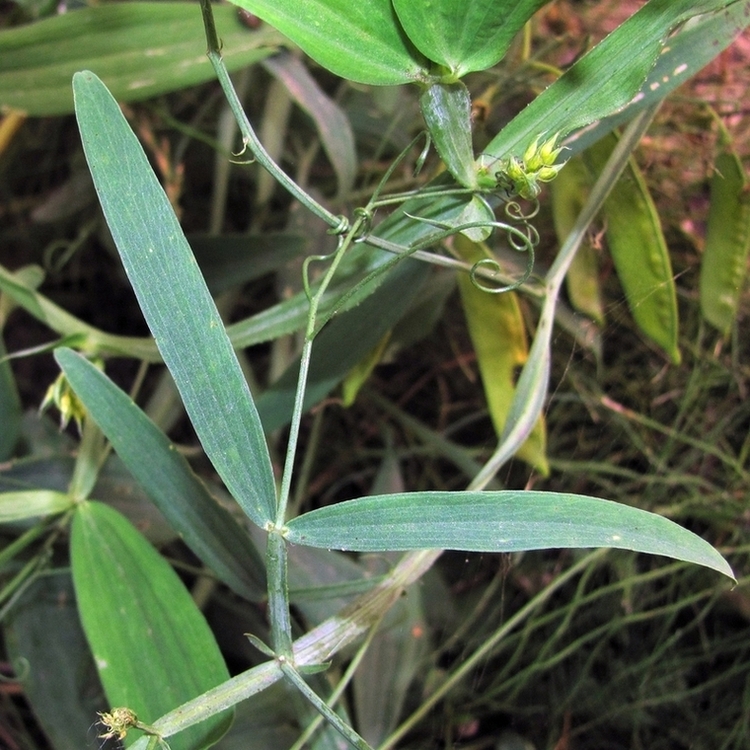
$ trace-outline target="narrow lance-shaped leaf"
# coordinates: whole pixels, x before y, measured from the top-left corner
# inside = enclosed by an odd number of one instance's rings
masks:
[[[288,523],[287,541],[303,545],[359,551],[407,550],[440,548],[471,551],[504,552],[536,549],[612,547],[668,556],[706,566],[733,578],[731,569],[721,555],[703,539],[665,518],[634,507],[586,496],[536,491],[466,492],[399,493],[361,498],[324,507],[299,516]]]
[[[261,526],[275,517],[275,486],[268,450],[254,403],[221,319],[165,193],[158,182],[139,143],[108,90],[92,72],[77,73],[73,82],[77,117],[87,159],[107,222],[142,310],[164,360],[170,370],[201,443],[223,481],[251,519]]]
[[[4,523],[63,513],[74,505],[74,500],[66,493],[43,489],[0,493],[0,523]]]
[[[264,577],[261,560],[246,531],[242,529],[226,509],[219,505],[192,470],[184,457],[137,405],[102,372],[84,358],[70,350],[56,350],[55,356],[76,393],[132,474],[169,522],[201,560],[238,594],[252,600],[260,600],[264,594]]]
[[[201,53],[205,43],[200,14],[192,4],[181,2],[129,2],[125,3],[103,3],[73,10],[21,26],[0,31],[0,106],[18,109],[36,117],[73,112],[73,97],[69,83],[74,73],[85,68],[95,69],[120,101],[137,101],[213,79],[215,73],[207,57]],[[237,70],[273,54],[284,41],[279,33],[268,27],[251,32],[237,21],[235,9],[228,5],[217,5],[214,11],[225,47],[224,59],[229,70]]]
[[[664,99],[670,93],[694,75],[731,44],[750,22],[750,0],[741,0],[722,4],[721,8],[694,18],[669,37],[669,44],[662,49],[656,62],[637,93],[627,105],[614,114],[609,115],[596,124],[582,129],[566,140],[567,155],[579,152],[618,126],[629,121],[642,109]],[[601,61],[606,65],[606,58]]]
[[[505,127],[485,149],[480,161],[480,167],[491,169],[494,162],[511,154],[519,156],[540,133],[568,133],[601,118],[614,113],[628,105],[640,89],[664,48],[669,33],[686,20],[700,14],[724,10],[728,0],[651,0],[577,62],[560,78],[552,84]]]
[[[170,710],[227,680],[229,675],[219,648],[202,614],[172,568],[129,522],[116,511],[100,503],[88,502],[78,506],[72,527],[71,562],[77,601],[82,623],[101,679],[111,706],[130,708],[140,721],[149,724]],[[226,730],[232,718],[232,711],[225,711],[169,740],[171,750],[198,750],[216,741]]]

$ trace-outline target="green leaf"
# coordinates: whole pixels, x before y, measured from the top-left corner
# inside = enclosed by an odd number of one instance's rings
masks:
[[[515,35],[539,7],[549,0],[434,0],[419,3],[414,0],[393,0],[393,5],[406,34],[422,54],[430,60],[448,68],[455,77],[459,78],[469,72],[483,70],[492,66],[503,57]]]
[[[566,140],[567,155],[578,153],[618,126],[631,120],[642,109],[663,99],[676,88],[684,83],[733,42],[750,21],[750,0],[729,3],[719,10],[696,17],[669,37],[669,45],[663,48],[655,64],[638,92],[626,106],[592,126],[584,128]]]
[[[92,72],[76,73],[73,83],[76,108],[84,149],[105,216],[140,305],[167,367],[171,372],[202,445],[223,481],[250,518],[261,527],[275,516],[275,484],[268,450],[255,406],[219,314],[168,199],[155,176],[140,145],[110,93]]]
[[[665,42],[671,31],[688,19],[703,13],[721,10],[729,4],[728,0],[651,0],[567,70],[565,74],[538,96],[494,138],[484,151],[480,162],[491,169],[492,162],[510,155],[520,156],[531,142],[540,134],[569,133],[626,107],[638,93],[665,46]]]
[[[288,523],[287,541],[295,544],[359,551],[407,550],[440,548],[471,551],[501,552],[555,548],[613,547],[662,555],[703,565],[734,578],[730,567],[717,551],[701,538],[663,517],[632,507],[600,499],[571,494],[531,491],[467,492],[400,493],[361,498],[324,507],[299,516]]]
[[[229,674],[213,635],[204,618],[176,573],[146,540],[117,512],[101,503],[87,502],[79,506],[72,527],[71,550],[72,571],[81,620],[111,707],[127,707],[134,711],[140,721],[149,724],[170,710],[227,680]],[[231,722],[232,711],[225,711],[169,740],[171,750],[197,750],[213,743],[225,732]]]
[[[76,393],[130,471],[168,521],[201,560],[238,594],[254,601],[260,600],[265,592],[263,564],[248,535],[238,524],[227,510],[218,504],[175,447],[134,402],[98,369],[82,357],[69,350],[56,350],[55,357]]]
[[[120,102],[141,100],[213,79],[215,74],[205,54],[205,38],[199,9],[189,2],[128,2],[105,4],[68,12],[28,25],[0,31],[0,105],[21,110],[33,116],[45,116],[72,112],[74,104],[69,82],[76,71],[88,68],[96,70]],[[213,11],[225,46],[224,61],[230,70],[241,69],[274,53],[283,41],[278,33],[268,28],[250,31],[237,21],[235,8],[218,5]]]
[[[361,83],[380,85],[390,85],[426,79],[428,73],[426,62],[413,46],[401,29],[390,0],[370,0],[358,3],[344,0],[235,0],[237,5],[255,14],[272,25],[299,46],[306,54],[337,75]]]
[[[72,507],[74,503],[73,499],[66,493],[40,489],[24,491],[0,493],[0,523],[4,523],[62,513]]]

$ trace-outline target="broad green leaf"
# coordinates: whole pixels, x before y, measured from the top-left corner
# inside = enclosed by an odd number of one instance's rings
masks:
[[[401,28],[390,0],[372,0],[357,3],[344,0],[235,0],[237,5],[255,14],[273,26],[299,46],[306,54],[337,75],[361,83],[381,85],[388,85],[425,80],[428,75],[427,63],[408,39]]]
[[[414,550],[439,548],[473,551],[500,552],[555,548],[612,547],[662,555],[706,566],[734,578],[729,565],[710,544],[666,518],[630,506],[585,496],[538,491],[467,492],[400,493],[361,498],[324,507],[299,516],[288,523],[287,541],[295,544],[358,551]]]
[[[213,79],[215,74],[205,54],[205,39],[200,11],[194,4],[182,2],[129,2],[103,4],[64,13],[28,25],[0,31],[0,106],[14,108],[35,116],[69,113],[74,110],[70,81],[75,72],[88,68],[96,70],[119,101],[141,100]],[[218,28],[224,43],[224,61],[230,70],[238,69],[263,59],[277,50],[284,41],[278,33],[268,28],[250,32],[238,22],[234,8],[225,4],[214,9]]]
[[[536,137],[542,134],[569,133],[626,107],[638,93],[666,46],[665,41],[671,32],[688,19],[700,14],[723,10],[732,0],[651,0],[577,62],[561,77],[538,96],[491,141],[480,158],[481,166],[491,168],[494,161],[512,154],[519,156]]]
[[[67,493],[35,488],[34,490],[0,493],[0,523],[22,520],[37,517],[59,514],[73,507],[74,501]]]
[[[503,57],[515,35],[529,19],[547,0],[434,0],[426,2],[411,0],[392,0],[399,20],[410,40],[426,58],[447,68],[457,79],[470,72],[484,70],[494,65]]]
[[[617,184],[613,188],[603,207],[608,246],[632,314],[641,331],[662,348],[676,365],[681,361],[678,343],[679,326],[675,284],[668,250],[657,211],[643,176],[632,156]],[[602,170],[618,140],[612,133],[588,149],[584,156],[596,174]]]
[[[169,522],[200,559],[237,593],[256,602],[264,595],[263,564],[248,535],[225,509],[219,505],[190,467],[187,461],[169,440],[123,391],[116,387],[107,376],[82,357],[69,350],[60,349],[54,354],[68,380],[92,417],[112,444],[120,458]]]
[[[79,619],[70,573],[60,571],[36,579],[11,610],[3,634],[15,672],[38,721],[55,750],[79,750],[91,746],[93,736],[92,725],[96,720],[97,711],[107,710],[102,687]]]
[[[141,721],[149,724],[170,710],[227,680],[229,674],[213,635],[199,609],[172,568],[123,516],[102,503],[88,502],[79,506],[73,522],[71,541],[71,564],[80,617],[111,707],[129,707]],[[228,728],[233,714],[230,709],[170,739],[171,750],[198,750],[216,741]],[[134,741],[138,733],[134,730],[127,740]]]
[[[469,332],[476,355],[489,412],[498,438],[503,434],[515,390],[516,371],[528,360],[528,347],[526,331],[516,294],[512,292],[493,294],[479,288],[468,274],[459,274],[458,281],[462,304]],[[532,465],[545,476],[550,472],[546,455],[546,430],[543,415],[537,421],[533,431],[515,454]],[[480,246],[459,235],[454,242],[454,249],[461,258],[473,264],[491,256]]]
[[[750,193],[748,177],[738,156],[727,144],[716,158],[711,184],[710,205],[705,248],[701,263],[700,284],[700,304],[702,317],[727,337],[735,320],[747,273],[747,261],[750,250]]]
[[[77,116],[85,153],[106,219],[143,312],[163,358],[174,379],[203,448],[233,496],[256,524],[262,526],[275,515],[275,484],[268,450],[253,400],[225,329],[168,199],[157,180],[140,145],[110,93],[93,73],[77,73],[73,82]]]

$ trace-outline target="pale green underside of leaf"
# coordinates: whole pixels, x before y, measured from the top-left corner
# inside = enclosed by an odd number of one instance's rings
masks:
[[[410,550],[440,548],[471,551],[504,552],[536,549],[610,547],[662,555],[706,566],[734,578],[729,565],[713,547],[696,535],[665,518],[640,509],[605,500],[577,495],[532,491],[400,493],[361,498],[317,509],[288,522],[288,540],[294,544],[358,551]]]
[[[77,73],[73,82],[77,116],[86,155],[105,217],[144,315],[163,358],[174,379],[202,445],[229,490],[255,524],[262,525],[275,516],[275,486],[269,454],[256,408],[219,314],[168,199],[155,176],[140,145],[110,93],[92,72]]]
[[[348,0],[237,0],[236,4],[262,18],[284,34],[316,61],[339,76],[361,83],[388,85],[424,80],[428,73],[427,64],[402,32],[390,0],[368,0],[364,2],[352,2]]]
[[[24,491],[0,493],[0,523],[4,523],[62,513],[73,506],[74,501],[68,494],[51,490],[38,489]]]
[[[182,2],[129,2],[105,4],[68,12],[27,25],[0,32],[0,106],[16,108],[36,117],[73,112],[73,99],[70,82],[74,73],[83,69],[93,69],[104,81],[119,101],[141,100],[213,79],[215,74],[205,52],[205,39],[200,10],[195,4]],[[263,59],[278,49],[285,42],[278,32],[270,28],[252,31],[241,25],[232,6],[218,4],[214,9],[218,29],[224,43],[224,60],[229,70],[236,70]]]

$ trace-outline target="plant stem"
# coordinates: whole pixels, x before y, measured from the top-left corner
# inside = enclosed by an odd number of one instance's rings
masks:
[[[483,489],[500,468],[518,449],[528,437],[542,412],[548,389],[550,370],[550,346],[558,297],[566,273],[590,225],[617,181],[633,151],[649,126],[661,103],[657,102],[644,109],[629,125],[610,157],[602,173],[597,180],[569,235],[548,272],[545,281],[545,298],[537,329],[527,362],[522,371],[506,423],[506,428],[494,453],[467,488],[472,490]]]
[[[337,731],[354,747],[360,750],[372,750],[368,743],[353,729],[324,701],[307,685],[302,676],[288,661],[281,659],[279,661],[281,670],[288,679],[329,723]]]
[[[220,53],[220,45],[216,31],[210,0],[201,0],[201,7],[208,46],[207,55],[213,67],[231,110],[237,121],[245,148],[249,147],[255,159],[286,189],[301,203],[338,233],[347,228],[349,222],[343,217],[338,217],[327,210],[296,184],[276,163],[267,152],[258,138],[243,109]]]

